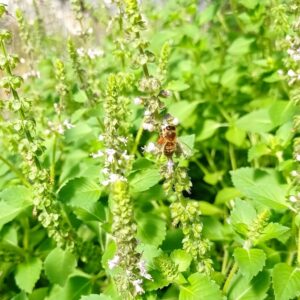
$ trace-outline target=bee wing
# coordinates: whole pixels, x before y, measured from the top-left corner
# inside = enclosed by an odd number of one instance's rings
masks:
[[[194,142],[194,137],[193,135],[191,139],[190,137],[192,136],[184,136],[178,138],[178,143],[176,153],[178,155],[182,154],[185,157],[189,157],[193,155],[193,147],[192,149]]]

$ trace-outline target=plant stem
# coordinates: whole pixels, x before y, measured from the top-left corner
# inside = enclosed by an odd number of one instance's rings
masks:
[[[297,262],[299,267],[300,265],[300,228],[298,228],[298,242],[297,240],[298,245],[297,258]]]
[[[221,272],[223,275],[226,275],[226,269],[228,261],[229,256],[228,253],[227,247],[225,245],[224,250],[224,255],[222,263],[222,267]]]
[[[134,155],[136,154],[138,146],[142,136],[143,130],[143,122],[145,121],[142,121],[142,123],[138,131],[135,139],[134,144],[131,151],[131,154]]]
[[[230,142],[229,144],[229,153],[230,159],[232,170],[235,170],[237,168],[237,164],[234,150],[233,146]]]
[[[231,269],[231,270],[228,276],[223,288],[223,292],[228,295],[229,289],[231,286],[232,280],[235,274],[238,269],[238,264],[235,262]]]
[[[54,187],[55,177],[55,173],[56,161],[56,157],[57,141],[57,136],[58,135],[54,134],[53,144],[52,153],[52,158],[50,172],[50,178],[51,182],[53,185]]]
[[[28,187],[30,187],[31,186],[29,182],[17,168],[16,169],[12,163],[11,163],[1,155],[0,156],[0,160],[6,164],[10,169],[10,170],[16,174],[18,178],[22,181],[22,183]]]
[[[0,41],[1,45],[2,51],[6,61],[8,61],[8,56],[4,42],[2,40]],[[13,96],[14,100],[16,100],[20,101],[20,98],[17,92],[14,88],[10,87],[11,92]],[[29,131],[25,128],[24,130],[27,138],[30,142],[33,142],[33,139]],[[7,63],[5,67],[7,72],[10,76],[13,76],[13,74],[9,63]],[[41,165],[36,155],[34,158],[36,165],[38,169],[41,169]],[[26,120],[26,117],[21,107],[20,109],[20,115],[23,121]]]

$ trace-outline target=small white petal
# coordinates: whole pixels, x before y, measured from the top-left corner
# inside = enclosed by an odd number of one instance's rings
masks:
[[[295,77],[297,75],[291,68],[289,71],[288,69],[287,75],[291,77]]]
[[[140,97],[136,97],[136,99],[135,97],[133,101],[135,105],[139,105],[142,104],[142,99]]]

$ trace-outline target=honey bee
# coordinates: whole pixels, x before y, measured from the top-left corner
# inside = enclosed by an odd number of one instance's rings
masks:
[[[176,131],[176,126],[178,122],[169,114],[167,114],[164,118],[163,123],[161,129],[161,133],[158,139],[157,143],[160,153],[164,154],[168,159],[172,159],[174,153],[179,156],[182,152],[183,154],[182,148],[179,142],[178,141]]]

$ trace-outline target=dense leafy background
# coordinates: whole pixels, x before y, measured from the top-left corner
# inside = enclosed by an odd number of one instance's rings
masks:
[[[146,132],[142,136],[129,180],[138,228],[136,235],[154,281],[146,283],[144,299],[214,300],[227,298],[231,300],[294,299],[300,295],[300,269],[296,268],[297,245],[297,227],[295,213],[288,198],[290,191],[290,172],[296,168],[292,154],[293,130],[293,117],[298,113],[295,104],[289,100],[290,89],[284,77],[278,74],[278,70],[285,69],[284,60],[287,55],[280,45],[285,33],[279,12],[285,2],[264,0],[198,1],[169,0],[160,2],[143,1],[142,9],[149,25],[144,37],[150,41],[149,49],[157,55],[165,41],[171,41],[171,51],[165,88],[172,91],[172,97],[165,100],[169,112],[179,119],[178,135],[193,148],[193,156],[186,162],[193,185],[187,197],[200,202],[204,236],[214,243],[210,254],[215,272],[210,276],[195,272],[190,267],[192,258],[182,248],[182,229],[172,227],[168,208],[170,203],[164,192],[160,175],[154,161],[145,158],[141,147],[157,137]],[[53,137],[45,134],[49,121],[57,118],[53,106],[59,99],[55,74],[55,62],[58,57],[66,65],[68,90],[64,115],[75,127],[65,131],[59,142],[54,185],[57,198],[81,238],[102,246],[103,254],[96,258],[102,265],[99,273],[93,273],[93,260],[89,263],[78,262],[74,255],[55,246],[32,213],[32,195],[30,186],[25,186],[4,161],[8,161],[17,168],[20,162],[19,155],[8,150],[5,127],[2,126],[0,149],[2,160],[0,167],[0,255],[4,257],[11,256],[8,260],[0,260],[0,298],[19,300],[61,299],[84,300],[119,299],[110,278],[107,263],[114,256],[115,245],[103,237],[109,236],[112,221],[109,214],[108,193],[99,182],[99,173],[103,165],[89,155],[102,147],[97,138],[101,132],[95,117],[103,118],[102,102],[108,73],[123,71],[114,45],[119,33],[117,28],[105,31],[113,10],[103,5],[90,4],[85,12],[85,17],[93,28],[93,35],[84,42],[79,38],[73,37],[78,48],[101,48],[104,55],[84,62],[85,75],[100,102],[91,108],[73,69],[67,51],[67,37],[56,28],[49,29],[48,21],[56,17],[40,3],[42,21],[48,32],[39,39],[36,18],[31,28],[32,50],[29,57],[19,40],[17,29],[9,49],[27,60],[16,70],[21,75],[32,69],[40,71],[40,77],[26,79],[19,93],[32,100],[31,113],[46,147],[43,164],[50,169],[52,164]],[[181,276],[172,282],[156,269],[154,259],[164,251],[177,266]],[[132,133],[135,137],[143,119],[143,110],[132,103]],[[256,222],[266,211],[269,215],[260,233],[255,237]],[[233,267],[231,286],[222,293],[222,288]],[[134,83],[130,95],[132,100],[140,93]],[[14,21],[7,15],[4,26],[15,27]],[[253,237],[250,249],[243,247],[249,236]],[[5,101],[6,97],[3,92],[0,97]],[[132,70],[139,76],[139,70]]]

